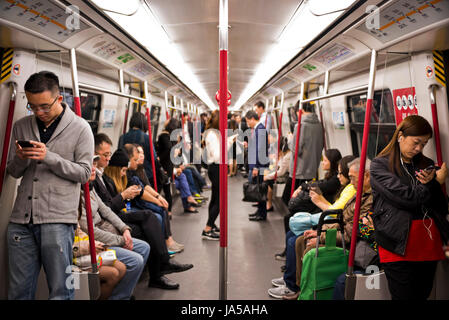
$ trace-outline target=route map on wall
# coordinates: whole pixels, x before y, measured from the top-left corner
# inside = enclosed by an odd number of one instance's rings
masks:
[[[372,27],[368,29],[366,23],[361,24],[357,29],[373,36],[384,43],[391,41],[411,32],[449,17],[449,0],[400,0],[381,10],[380,9],[379,24],[379,28]],[[368,20],[368,26],[377,19]]]
[[[39,1],[21,0],[0,0],[0,18],[7,20],[42,34],[59,42],[64,42],[70,37],[90,27],[79,19],[77,20],[78,24],[75,24],[73,19],[75,16],[71,12],[67,13],[64,9],[48,1],[43,0]]]

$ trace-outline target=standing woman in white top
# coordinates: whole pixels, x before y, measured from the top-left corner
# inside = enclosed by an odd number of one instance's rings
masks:
[[[220,193],[219,186],[219,175],[220,153],[220,144],[221,146],[219,127],[219,110],[213,111],[209,120],[206,126],[205,135],[206,161],[208,165],[208,175],[211,182],[211,198],[208,210],[208,220],[202,234],[202,239],[213,240],[219,240],[219,228],[215,225],[215,221],[219,213],[219,197]],[[235,135],[232,139],[228,139],[227,151],[236,139]]]

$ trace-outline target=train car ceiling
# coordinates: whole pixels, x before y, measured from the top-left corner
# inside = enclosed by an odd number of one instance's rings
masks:
[[[288,61],[356,1],[350,0],[331,1],[324,12],[316,0],[303,1],[291,0],[279,2],[265,1],[262,6],[260,1],[253,0],[249,1],[229,1],[229,88],[233,96],[233,108],[237,109]],[[199,96],[210,108],[217,108],[214,97],[218,87],[218,35],[217,31],[218,17],[218,1],[197,0],[189,1],[189,9],[187,13],[181,1],[143,1],[147,6],[141,6],[134,15],[119,14],[120,4],[114,6],[112,1],[92,0],[99,8],[103,8],[108,16],[148,49]],[[306,27],[314,24],[314,28]],[[189,70],[196,70],[194,74]]]
[[[370,58],[370,49],[374,48],[379,51],[378,66],[383,66],[387,53],[391,53],[388,58],[388,63],[394,63],[401,58],[401,53],[409,54],[437,50],[447,50],[449,46],[449,36],[447,29],[449,22],[449,1],[435,0],[428,4],[417,1],[400,1],[385,1],[379,4],[380,11],[378,11],[379,20],[375,22],[375,12],[370,15],[361,13],[367,6],[376,4],[369,1],[363,6],[355,11],[352,15],[360,17],[358,19],[348,18],[340,23],[338,27],[325,35],[310,47],[302,52],[281,70],[257,92],[249,100],[249,105],[265,96],[264,92],[273,86],[279,89],[299,93],[300,82],[311,82],[324,84],[324,72],[330,70],[330,82],[345,78],[364,70],[368,70]],[[378,23],[379,28],[367,29],[370,23]]]
[[[158,92],[163,97],[163,91],[169,88],[171,94],[182,91],[183,98],[190,103],[198,105],[203,105],[200,99],[192,93],[190,89],[181,82],[162,65],[157,63],[148,52],[143,52],[136,49],[135,43],[125,43],[113,35],[108,34],[91,20],[78,5],[83,3],[52,1],[41,1],[34,3],[30,3],[23,1],[1,0],[0,8],[0,47],[10,47],[24,49],[35,53],[42,57],[48,58],[65,64],[70,62],[66,50],[75,47],[78,53],[78,63],[81,69],[95,70],[101,75],[117,80],[117,69],[125,69],[125,82],[150,81],[150,92]],[[92,41],[99,47],[94,48],[89,47]],[[107,51],[112,52],[111,56],[107,56]],[[79,16],[76,9],[79,9]],[[101,39],[106,42],[101,43]]]
[[[367,70],[370,50],[379,50],[378,66],[383,64],[382,54],[389,52],[416,52],[448,49],[449,37],[447,32],[449,1],[435,0],[430,2],[398,0],[351,0],[331,1],[324,6],[320,0],[303,0],[267,1],[249,0],[245,1],[229,0],[229,88],[233,97],[229,110],[248,109],[257,99],[268,100],[285,92],[287,97],[298,94],[301,82],[310,82],[307,91],[318,91],[324,82],[324,73],[331,69],[330,82],[348,77],[362,70]],[[189,0],[189,10],[185,10],[185,2],[173,0],[136,0],[124,2],[117,0],[97,0],[43,1],[30,5],[23,1],[3,0],[0,4],[0,46],[42,51],[66,49],[76,46],[80,68],[97,71],[108,78],[116,78],[116,69],[125,70],[126,82],[149,81],[150,91],[163,97],[165,91],[181,100],[187,105],[216,108],[215,95],[219,87],[218,70],[218,1]],[[64,27],[71,15],[65,8],[79,8],[80,15],[79,24],[73,31]],[[67,54],[39,53],[43,56],[68,63]],[[40,17],[29,17],[31,11],[39,13]],[[401,58],[390,56],[389,63]],[[372,13],[368,8],[381,8]]]

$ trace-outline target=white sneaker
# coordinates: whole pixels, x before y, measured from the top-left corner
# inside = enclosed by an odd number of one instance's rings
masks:
[[[277,299],[281,299],[286,295],[292,294],[296,293],[292,291],[285,286],[280,286],[282,287],[271,288],[268,290],[268,294],[272,297]]]
[[[284,277],[279,277],[281,278],[272,279],[271,281],[272,285],[277,287],[286,286],[285,282],[283,278]]]

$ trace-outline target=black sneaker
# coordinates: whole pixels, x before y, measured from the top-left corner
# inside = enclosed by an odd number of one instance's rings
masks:
[[[220,238],[220,236],[212,230],[211,230],[207,232],[203,230],[202,234],[202,238],[208,240],[219,240]]]
[[[218,234],[220,233],[220,231],[219,226],[218,228],[215,224],[212,228],[212,231]]]
[[[286,261],[286,250],[283,251],[283,252],[275,254],[275,259],[278,260],[282,261]]]

